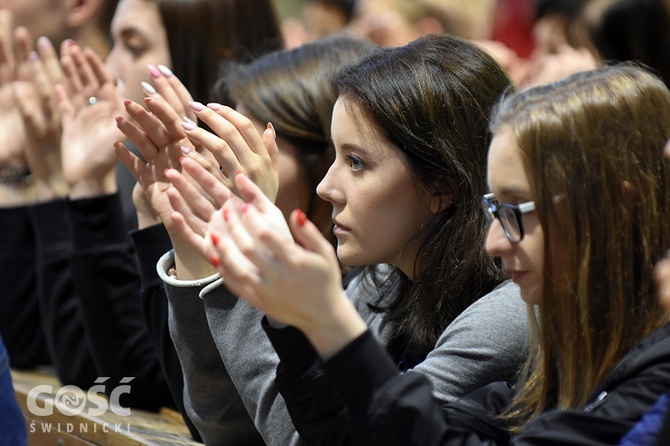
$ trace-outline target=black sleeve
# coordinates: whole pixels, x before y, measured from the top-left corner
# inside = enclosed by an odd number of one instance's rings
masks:
[[[151,410],[174,405],[152,342],[145,324],[140,294],[140,282],[137,263],[131,242],[126,230],[118,194],[68,201],[68,213],[70,218],[73,250],[71,258],[71,266],[75,285],[84,317],[84,324],[92,346],[92,351],[96,366],[101,376],[108,376],[111,388],[125,377],[135,377],[130,383],[131,392],[123,395],[121,403],[125,406]]]
[[[288,412],[301,439],[306,444],[321,444],[325,438],[328,444],[358,444],[348,431],[345,419],[346,413],[343,401],[330,385],[323,373],[323,364],[317,353],[302,332],[292,327],[274,328],[269,325],[268,320],[264,316],[262,325],[280,359],[277,369],[276,385],[286,404]]]
[[[379,345],[368,330],[324,364],[324,369],[330,382],[346,403],[348,429],[361,444],[372,445],[502,445],[510,442],[507,434],[495,417],[509,402],[512,392],[508,385],[498,383],[473,394],[470,400],[464,399],[456,406],[452,405],[443,407],[433,398],[429,381],[421,374],[414,372],[400,374],[388,353]]]
[[[134,244],[138,262],[141,281],[140,289],[145,323],[150,337],[155,349],[162,369],[175,404],[182,416],[194,440],[202,441],[200,435],[187,414],[184,406],[183,393],[184,383],[182,369],[173,343],[170,337],[168,322],[168,303],[163,283],[156,271],[156,265],[161,256],[170,250],[172,246],[168,234],[163,225],[159,224],[140,230],[131,231],[130,235]]]
[[[69,261],[71,250],[70,236],[65,201],[60,199],[30,206],[29,211],[36,241],[37,293],[43,328],[52,360],[58,377],[64,385],[72,384],[84,388],[90,387],[98,377],[92,357],[88,340],[84,330],[82,314],[73,284]]]
[[[0,301],[0,330],[13,368],[27,369],[51,363],[47,342],[42,326],[42,322],[38,304],[36,282],[36,248],[33,230],[27,206],[0,208],[0,281],[5,284]]]

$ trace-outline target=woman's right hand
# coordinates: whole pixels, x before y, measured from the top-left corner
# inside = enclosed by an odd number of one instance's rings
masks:
[[[279,185],[278,170],[278,150],[275,131],[270,122],[260,135],[249,118],[229,107],[210,102],[207,106],[193,101],[190,106],[198,118],[209,126],[211,132],[187,122],[182,124],[188,137],[196,147],[202,147],[212,154],[220,166],[226,186],[235,192],[236,188],[234,179],[238,172],[243,172],[255,183],[273,203],[276,198]]]

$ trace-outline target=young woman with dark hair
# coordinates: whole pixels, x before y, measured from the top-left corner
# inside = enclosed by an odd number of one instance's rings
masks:
[[[286,268],[282,280],[266,282],[290,303],[294,290],[286,284],[313,280],[313,293],[344,295],[339,263],[349,266],[379,265],[353,279],[346,289],[348,306],[354,307],[391,354],[398,370],[423,374],[433,383],[436,398],[449,402],[495,379],[513,380],[525,358],[527,322],[523,304],[514,285],[504,281],[504,273],[481,249],[486,226],[478,198],[486,191],[484,175],[486,148],[489,140],[488,117],[499,96],[511,86],[508,76],[487,54],[468,42],[444,34],[421,38],[403,48],[377,49],[362,61],[336,74],[334,84],[339,96],[334,105],[331,130],[336,157],[317,189],[318,196],[331,203],[338,258],[329,256],[329,278],[305,270]],[[297,425],[277,429],[277,438],[298,441],[295,429],[306,440],[322,434],[334,442],[346,433],[342,425],[319,424],[325,412],[343,410],[336,396],[323,401],[319,384],[303,378],[320,375],[320,361],[305,339],[302,349],[291,342],[301,336],[293,327],[265,327],[281,359],[276,385],[268,376],[267,389],[283,391],[289,412],[299,412],[306,418],[293,418]],[[186,214],[174,221],[185,222],[206,214],[218,246],[216,251],[202,239],[203,233],[188,235],[205,259],[213,258],[230,292],[249,298],[249,290],[236,275],[248,262],[233,254],[237,249],[219,225],[222,214],[209,205],[207,212],[193,198],[196,194],[176,171],[168,171],[168,177],[187,199],[178,210]],[[234,336],[214,337],[218,345],[244,345],[248,355],[266,358],[272,375],[278,359],[260,337]],[[274,215],[270,230],[285,235],[282,212],[257,190],[253,202]],[[187,158],[181,164],[207,191],[213,186],[204,170]],[[205,302],[225,290],[214,285],[200,288]],[[291,240],[276,257],[283,264],[293,244]],[[227,301],[229,309],[248,306],[231,298]],[[248,199],[249,183],[235,189]],[[215,325],[210,328],[225,332],[226,323]],[[245,330],[259,331],[246,319]],[[227,195],[214,188],[210,192],[221,198]],[[224,216],[237,212],[224,207]],[[292,364],[283,355],[295,357]]]
[[[328,266],[333,257],[313,226],[297,211],[291,218],[292,234],[305,248],[295,245],[283,234],[267,231],[263,215],[253,206],[227,206],[227,218],[218,218],[210,229],[218,235],[223,224],[229,227],[217,245],[228,286],[275,318],[300,327],[323,360],[326,377],[347,407],[349,434],[362,444],[455,444],[615,444],[670,387],[670,319],[660,302],[653,269],[670,244],[670,174],[667,161],[662,158],[663,147],[670,136],[670,92],[661,79],[642,69],[630,66],[615,66],[575,75],[559,82],[504,98],[491,120],[493,136],[488,155],[488,181],[491,191],[481,201],[491,224],[485,246],[490,255],[499,257],[527,303],[531,322],[531,347],[526,366],[515,386],[496,382],[444,407],[430,397],[430,384],[418,374],[398,375],[392,361],[370,335],[349,302],[339,292],[317,292],[316,283],[332,283]],[[313,442],[332,444],[332,437],[316,435]],[[302,275],[294,281],[285,279],[297,267]],[[289,405],[295,395],[285,393]],[[249,185],[240,177],[237,186]]]

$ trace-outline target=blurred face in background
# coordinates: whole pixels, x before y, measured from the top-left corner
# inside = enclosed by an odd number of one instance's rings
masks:
[[[13,16],[13,26],[25,26],[34,37],[47,36],[56,44],[63,40],[70,33],[67,24],[67,13],[66,2],[62,0],[0,0],[0,8],[11,12]]]
[[[157,3],[152,0],[120,0],[112,21],[111,29],[113,41],[113,47],[105,63],[113,75],[123,82],[123,94],[128,98],[140,104],[145,95],[141,85],[142,80],[151,83],[151,76],[149,72],[148,65],[171,67],[171,62],[167,34],[161,18]]]

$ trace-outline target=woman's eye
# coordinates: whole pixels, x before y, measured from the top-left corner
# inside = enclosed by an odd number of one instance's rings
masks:
[[[142,54],[143,50],[141,47],[134,46],[130,45],[126,45],[127,50],[131,53],[134,58],[137,58]]]
[[[350,155],[346,158],[348,159],[349,167],[350,167],[352,171],[358,171],[364,168],[364,166],[361,160],[356,157],[352,155]]]
[[[138,41],[136,41],[140,39],[132,39],[124,41],[124,45],[125,49],[135,58],[139,58],[145,51],[145,45]]]

